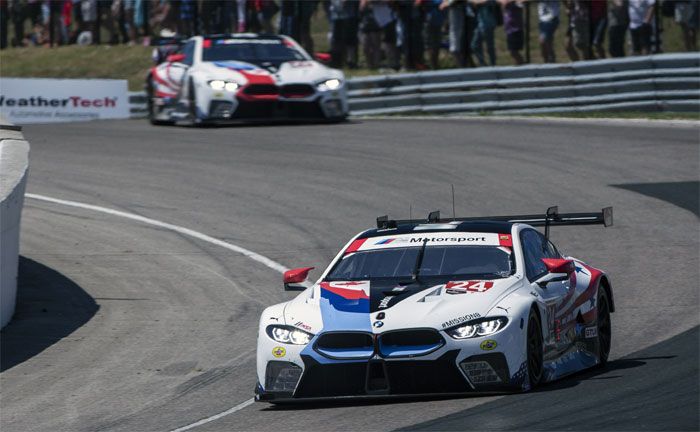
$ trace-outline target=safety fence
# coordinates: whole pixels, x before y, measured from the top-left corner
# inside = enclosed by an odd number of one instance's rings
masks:
[[[482,113],[505,114],[534,114],[579,111],[653,111],[700,112],[700,53],[663,54],[615,59],[567,63],[468,69],[456,69],[362,77],[348,80],[350,109],[353,116],[408,114],[478,114]],[[146,98],[143,92],[130,93],[132,117],[146,116]]]
[[[20,222],[29,167],[29,145],[21,133],[21,128],[11,125],[0,119],[0,264],[0,327],[4,327],[11,319],[15,309],[17,286],[19,251]]]

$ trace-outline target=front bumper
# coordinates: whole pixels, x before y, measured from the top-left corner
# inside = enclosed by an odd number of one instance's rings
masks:
[[[266,391],[260,384],[256,388],[256,401],[287,402],[301,400],[340,398],[466,394],[476,392],[504,392],[522,390],[526,371],[523,365],[517,373],[511,374],[504,353],[475,354],[458,361],[460,350],[456,349],[445,352],[433,360],[417,359],[390,360],[386,359],[373,359],[360,361],[323,363],[307,355],[300,355],[305,367],[295,386],[289,384],[273,386],[274,377],[270,377],[270,368],[267,372]]]

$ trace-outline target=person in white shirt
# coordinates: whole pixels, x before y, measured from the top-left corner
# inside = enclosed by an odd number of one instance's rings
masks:
[[[553,45],[554,34],[559,24],[560,7],[559,0],[540,0],[538,4],[539,32],[539,38],[542,55],[544,62],[548,63],[552,63],[556,61]]]
[[[651,51],[651,39],[652,27],[651,25],[654,14],[655,0],[629,0],[629,24],[632,41],[633,55],[648,55]]]

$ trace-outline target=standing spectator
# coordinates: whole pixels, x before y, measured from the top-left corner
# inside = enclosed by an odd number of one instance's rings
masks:
[[[306,0],[300,1],[299,8],[299,42],[306,51],[313,55],[314,51],[314,42],[311,33],[311,20],[317,9],[318,4],[318,0]],[[358,17],[356,12],[354,27],[355,26],[356,31],[355,32],[357,39],[358,21],[357,23]]]
[[[472,51],[482,67],[487,65],[483,53],[483,44],[486,44],[489,57],[489,66],[495,66],[496,60],[494,30],[497,25],[497,14],[500,13],[500,8],[494,0],[470,0],[475,9],[477,24],[474,30],[471,45]]]
[[[501,0],[503,9],[503,14],[504,30],[506,34],[506,38],[507,48],[512,58],[516,65],[520,65],[524,63],[524,59],[520,53],[524,46],[524,33],[523,10],[523,0]]]
[[[591,27],[590,12],[590,5],[589,0],[566,0],[564,4],[566,8],[569,22],[566,35],[565,46],[568,55],[571,61],[577,61],[581,58],[588,60],[591,59],[590,40],[591,42],[590,31]]]
[[[137,32],[134,18],[135,14],[136,0],[123,0],[123,15],[124,25],[127,33],[129,45],[135,45],[137,41]]]
[[[633,51],[634,55],[649,55],[651,51],[651,44],[652,28],[651,24],[654,17],[655,0],[629,0],[629,13],[630,25],[629,25],[632,42]]]
[[[281,2],[279,29],[279,33],[285,35],[289,36],[296,40],[299,40],[299,0],[288,0]]]
[[[545,63],[552,63],[556,62],[555,52],[553,46],[554,35],[559,24],[560,6],[558,0],[539,0],[538,5],[539,33],[539,39],[542,56]]]
[[[331,0],[329,10],[329,16],[331,23],[331,64],[335,67],[342,67],[346,62],[349,68],[357,68],[358,31],[359,25],[359,1],[353,0]]]
[[[397,27],[397,44],[401,49],[405,69],[409,70],[426,68],[423,61],[424,42],[422,30],[424,17],[421,6],[422,0],[397,0],[394,3],[398,18]]]
[[[423,3],[426,17],[425,22],[425,39],[429,54],[430,67],[437,70],[438,66],[439,51],[441,47],[442,39],[442,30],[445,20],[445,16],[440,7],[442,0],[427,0]]]
[[[12,42],[12,46],[22,46],[24,38],[24,24],[26,17],[26,9],[25,4],[19,1],[14,1],[9,5],[9,9],[11,13],[11,18],[14,29],[14,36]]]
[[[179,6],[179,18],[177,21],[177,30],[180,35],[188,37],[195,35],[194,8],[197,6],[194,0],[181,0]]]
[[[595,51],[595,55],[600,59],[604,59],[606,56],[604,47],[605,35],[607,27],[607,8],[608,0],[591,0],[590,9],[590,14],[592,34],[591,44]]]
[[[608,13],[609,25],[609,45],[608,49],[611,57],[625,57],[625,39],[629,22],[628,10],[629,6],[627,0],[611,0]]]
[[[274,0],[255,0],[254,5],[262,32],[265,33],[271,34],[275,32],[272,22],[273,18],[279,11],[279,7]]]
[[[96,22],[97,16],[97,0],[82,0],[80,4],[82,18],[85,26],[84,31],[79,37],[79,40],[84,40],[88,43],[98,43],[98,40],[96,36],[97,30],[97,26]],[[84,35],[89,33],[89,36]]]
[[[8,45],[8,37],[9,7],[8,0],[0,0],[0,49],[5,49]]]
[[[381,40],[382,30],[374,16],[374,7],[375,1],[367,0],[360,0],[360,26],[361,42],[366,63],[368,68],[373,69],[378,69],[381,59]]]
[[[683,40],[686,51],[692,52],[697,51],[697,31],[700,26],[700,2],[697,0],[676,0],[674,7],[674,14],[675,22],[680,25],[683,33]]]
[[[462,0],[444,0],[440,6],[442,10],[447,9],[449,26],[449,50],[455,60],[458,67],[465,67],[467,63],[466,59],[465,44],[466,37],[465,32],[466,8]]]
[[[396,18],[393,10],[390,6],[388,0],[371,0],[372,10],[374,18],[381,30],[382,44],[381,44],[386,64],[390,68],[394,70],[399,70],[400,66],[397,45]]]

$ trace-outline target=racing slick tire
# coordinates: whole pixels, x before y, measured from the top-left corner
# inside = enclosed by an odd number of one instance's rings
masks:
[[[188,85],[188,116],[190,121],[193,126],[200,126],[202,123],[201,119],[198,118],[197,113],[196,96],[196,92],[195,88],[194,81],[190,78]]]
[[[156,119],[155,107],[153,101],[154,93],[154,89],[153,78],[149,75],[146,86],[147,106],[147,113],[150,124],[158,126],[161,125],[171,125],[174,123],[170,121],[160,120]]]
[[[599,366],[603,366],[607,363],[611,345],[611,329],[610,308],[610,304],[606,290],[602,287],[599,287],[597,295],[597,329],[599,352]]]
[[[542,382],[544,373],[544,355],[541,322],[540,318],[534,308],[532,308],[529,315],[527,329],[527,367],[530,384],[530,389],[534,389]]]

